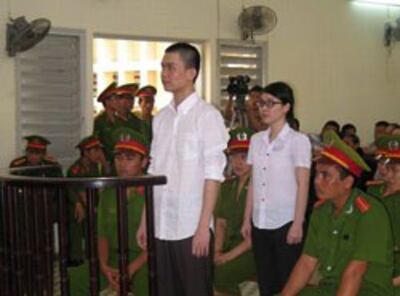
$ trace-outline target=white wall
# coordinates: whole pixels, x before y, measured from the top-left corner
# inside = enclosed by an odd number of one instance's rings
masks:
[[[297,112],[302,124],[302,130],[317,131],[325,120],[334,118],[342,122],[352,121],[359,127],[361,137],[368,141],[373,122],[379,119],[386,119],[390,121],[400,121],[400,84],[396,81],[400,75],[400,48],[394,48],[390,57],[382,44],[383,25],[386,21],[400,16],[400,9],[356,5],[348,0],[254,0],[243,2],[249,5],[259,4],[268,5],[276,10],[279,20],[278,27],[269,35],[268,64],[268,80],[287,80],[295,87],[298,101]],[[55,27],[78,29],[84,30],[87,40],[87,98],[91,95],[91,40],[94,34],[104,34],[175,39],[204,40],[206,52],[207,97],[217,99],[216,80],[216,38],[237,39],[239,35],[235,24],[243,1],[227,0],[215,0],[30,0],[0,0],[0,52],[0,74],[2,85],[0,92],[0,140],[1,146],[0,167],[6,166],[11,159],[19,153],[16,149],[15,120],[15,86],[14,60],[5,54],[5,26],[9,10],[14,17],[24,15],[30,20],[39,17],[49,18]],[[90,122],[90,109],[87,114]]]

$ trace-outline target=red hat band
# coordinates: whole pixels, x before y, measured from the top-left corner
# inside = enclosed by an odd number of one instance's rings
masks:
[[[46,150],[44,149],[46,149],[46,145],[41,143],[33,142],[28,142],[27,144],[27,148],[38,149]]]
[[[84,149],[89,149],[94,147],[99,146],[101,145],[99,140],[95,139],[92,140],[86,143],[83,146]]]
[[[229,150],[242,149],[249,149],[250,143],[250,141],[248,140],[244,140],[232,139],[228,144],[228,148]]]
[[[153,97],[154,95],[154,93],[150,91],[144,91],[140,92],[138,96],[141,97]]]
[[[362,173],[362,168],[360,167],[351,159],[345,154],[341,151],[333,147],[327,147],[320,153],[323,155],[334,161],[355,175],[355,176],[360,177]]]
[[[99,96],[99,101],[101,101],[101,102],[107,99],[112,95],[115,94],[115,89],[111,89],[111,90],[104,92],[106,93],[101,94],[100,98]]]
[[[385,153],[385,157],[388,158],[400,158],[400,149],[398,150],[390,150]]]
[[[131,150],[135,152],[137,152],[143,155],[147,155],[148,154],[148,150],[147,147],[136,141],[132,141],[132,140],[130,141],[120,141],[115,145],[115,149],[124,149]]]

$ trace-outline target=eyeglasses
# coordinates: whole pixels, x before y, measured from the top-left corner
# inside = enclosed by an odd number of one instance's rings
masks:
[[[256,104],[258,108],[262,108],[264,107],[271,108],[275,106],[276,105],[282,105],[283,103],[278,101],[268,100],[261,100],[256,103]]]

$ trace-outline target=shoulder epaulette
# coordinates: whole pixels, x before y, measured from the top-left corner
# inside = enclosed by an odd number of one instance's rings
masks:
[[[139,195],[144,196],[145,194],[145,187],[143,186],[137,186],[139,187],[135,187],[135,190]]]
[[[320,199],[316,201],[313,206],[314,209],[318,208],[324,204],[325,204],[326,200]]]
[[[21,156],[23,157],[20,157],[16,159],[15,159],[11,162],[10,167],[14,167],[19,166],[25,163],[27,159],[26,160],[26,156]]]
[[[379,180],[370,180],[365,183],[365,184],[367,187],[379,185],[383,184],[384,182],[385,181],[381,180],[377,179]]]
[[[78,166],[73,166],[71,169],[71,173],[72,175],[76,175],[80,173],[80,167]]]
[[[357,208],[358,208],[361,213],[364,213],[368,211],[371,207],[370,203],[364,198],[365,197],[360,196],[355,199],[355,204]]]

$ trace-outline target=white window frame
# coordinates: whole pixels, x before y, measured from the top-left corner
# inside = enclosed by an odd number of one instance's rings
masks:
[[[172,43],[177,42],[181,42],[194,43],[200,46],[200,52],[201,60],[200,71],[198,79],[201,79],[200,87],[197,90],[199,95],[203,98],[207,100],[207,95],[206,97],[208,86],[206,78],[206,73],[208,73],[207,57],[204,55],[208,54],[207,47],[207,43],[205,40],[197,39],[187,39],[159,37],[140,36],[124,35],[116,34],[96,33],[92,35],[92,40],[97,38],[112,39],[116,39],[134,41],[159,42],[170,42]],[[93,62],[91,66],[92,68],[91,76],[93,73]]]

